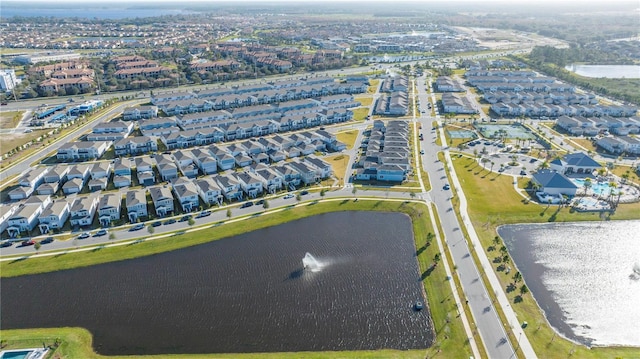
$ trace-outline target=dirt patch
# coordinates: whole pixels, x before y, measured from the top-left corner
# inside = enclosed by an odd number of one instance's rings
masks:
[[[24,111],[9,111],[5,112],[0,112],[0,129],[12,129],[16,127],[20,121],[23,115]]]

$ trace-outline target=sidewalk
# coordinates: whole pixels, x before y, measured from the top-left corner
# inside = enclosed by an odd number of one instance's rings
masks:
[[[483,250],[482,245],[470,220],[467,210],[467,202],[463,190],[457,191],[460,201],[460,211],[464,226],[466,227],[469,235],[472,247],[476,250],[483,271],[490,284],[492,289],[496,295],[499,304],[514,334],[518,339],[516,346],[526,358],[537,358],[537,356],[521,326],[521,325],[504,292],[498,278],[493,270],[490,262]],[[445,149],[444,153],[450,170],[451,179],[455,188],[462,188],[456,173],[451,166],[452,163],[449,151]]]

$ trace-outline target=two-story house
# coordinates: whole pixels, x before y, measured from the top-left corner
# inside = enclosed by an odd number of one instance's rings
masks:
[[[95,213],[97,208],[98,202],[98,196],[93,196],[80,197],[76,198],[73,202],[70,209],[70,222],[72,226],[88,226],[92,224]]]
[[[196,184],[198,192],[202,200],[206,203],[210,205],[220,205],[223,200],[222,192],[219,185],[211,176],[206,176],[196,180]]]
[[[126,193],[125,206],[126,204],[127,214],[128,218],[131,223],[135,223],[142,218],[148,217],[148,213],[146,195],[144,190],[137,189],[139,190],[131,190]]]
[[[172,180],[172,188],[176,198],[180,204],[182,208],[183,212],[191,212],[199,208],[199,203],[198,190],[195,184],[189,179],[185,177],[180,177]]]
[[[154,187],[150,187],[149,190],[151,197],[156,213],[157,217],[163,217],[169,214],[174,212],[174,199],[171,193],[170,189],[165,186],[156,186]]]
[[[53,230],[58,230],[62,229],[70,214],[70,207],[69,202],[63,198],[50,203],[42,212],[38,217],[39,228],[41,233],[44,234],[48,233]]]
[[[108,227],[112,222],[120,219],[121,205],[122,199],[120,193],[116,194],[107,194],[101,197],[98,204],[98,216],[101,227]]]

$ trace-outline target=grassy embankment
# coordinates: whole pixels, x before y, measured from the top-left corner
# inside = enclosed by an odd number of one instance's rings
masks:
[[[551,207],[529,203],[514,191],[511,177],[483,169],[474,159],[464,157],[454,159],[453,164],[464,190],[468,203],[468,210],[483,247],[491,260],[496,256],[497,251],[487,251],[489,247],[499,248],[502,244],[496,245],[492,243],[498,226],[504,224],[546,222],[585,221],[598,221],[601,217],[596,213],[583,213],[573,212],[568,208]],[[523,301],[519,303],[512,303],[519,291],[514,291],[507,294],[520,320],[529,322],[525,331],[538,356],[542,358],[572,357],[577,358],[621,358],[640,357],[640,349],[616,347],[589,349],[583,346],[577,345],[554,334],[553,329],[549,327],[539,307],[530,294],[522,295]],[[640,219],[640,203],[621,204],[611,219]],[[508,275],[501,271],[496,271],[504,289],[513,282],[512,273]],[[495,269],[502,263],[495,263]]]
[[[306,358],[422,358],[426,356],[448,358],[469,358],[470,352],[462,324],[458,318],[456,308],[449,305],[442,305],[451,294],[443,266],[431,267],[439,248],[433,243],[426,243],[427,233],[433,233],[427,208],[422,204],[399,201],[387,201],[380,199],[370,200],[360,197],[358,203],[348,199],[298,205],[273,214],[249,218],[244,221],[218,226],[214,225],[215,230],[196,231],[128,246],[105,248],[101,250],[81,253],[70,253],[53,257],[35,258],[0,264],[0,273],[5,277],[81,267],[102,263],[136,258],[234,236],[247,231],[247,229],[256,230],[302,218],[328,212],[359,210],[397,212],[405,213],[411,217],[421,276],[425,289],[435,330],[437,335],[433,346],[426,350],[394,351],[396,350],[301,353],[261,353],[239,354],[133,356],[121,357],[104,357],[93,352],[91,334],[83,329],[75,328],[13,330],[0,331],[0,335],[7,345],[5,349],[24,347],[37,347],[43,344],[52,345],[59,337],[61,344],[55,353],[56,357],[89,359],[94,358],[183,358],[297,358],[302,355]]]

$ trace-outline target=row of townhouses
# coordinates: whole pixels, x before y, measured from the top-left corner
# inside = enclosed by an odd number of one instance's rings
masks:
[[[358,162],[358,167],[356,171],[355,180],[375,180],[389,182],[403,182],[406,178],[407,174],[411,172],[411,152],[409,142],[410,138],[409,127],[408,123],[404,121],[389,121],[385,123],[381,121],[375,121],[373,128],[367,137],[363,139],[361,146],[364,150],[363,154]]]
[[[60,165],[35,168],[26,173],[19,182],[20,186],[9,193],[10,200],[18,200],[27,198],[33,193],[54,195],[58,193],[67,195],[81,192],[86,185],[90,192],[106,190],[111,179],[115,188],[132,186],[132,167],[136,170],[136,177],[140,185],[149,186],[161,181],[167,182],[180,176],[191,178],[237,168],[244,168],[258,163],[271,164],[319,152],[344,150],[346,145],[338,141],[334,135],[324,130],[317,130],[257,138],[227,145],[211,145],[204,147],[185,149],[193,145],[188,142],[167,147],[172,148],[186,147],[170,153],[130,158],[118,158],[112,162],[102,161],[92,164]],[[115,144],[116,154],[124,154],[131,155],[157,151],[157,140],[143,136],[124,139]],[[146,142],[135,142],[144,138]],[[187,142],[189,138],[180,138]]]
[[[247,116],[234,119],[226,112],[219,111],[181,116],[180,118],[158,118],[139,122],[139,127],[143,136],[133,137],[126,137],[133,128],[133,123],[117,121],[105,123],[87,137],[88,141],[70,142],[60,147],[57,152],[57,159],[63,161],[79,161],[99,159],[113,144],[116,156],[134,155],[157,151],[158,138],[169,150],[207,145],[220,142],[237,140],[263,136],[349,121],[353,116],[353,112],[345,108],[323,109],[309,106],[290,109],[284,113],[277,112],[260,115],[260,111],[265,112],[269,109],[256,109]],[[332,150],[340,150],[342,144],[331,141],[325,149]]]
[[[624,136],[640,133],[640,117],[620,118],[616,118],[608,116],[596,117],[586,117],[578,116],[574,117],[562,116],[556,120],[556,125],[560,128],[575,136],[595,136],[602,133],[608,132],[615,135]]]
[[[478,110],[474,108],[469,99],[465,95],[461,95],[454,93],[447,92],[442,94],[441,100],[443,111],[443,113],[464,114],[477,114]]]
[[[591,105],[560,105],[540,103],[525,103],[521,104],[505,103],[497,103],[490,106],[491,110],[499,116],[514,117],[522,116],[533,117],[549,117],[554,118],[562,116],[573,116],[596,117],[602,116],[621,117],[629,117],[637,115],[637,109],[632,106],[602,105],[603,104]]]

